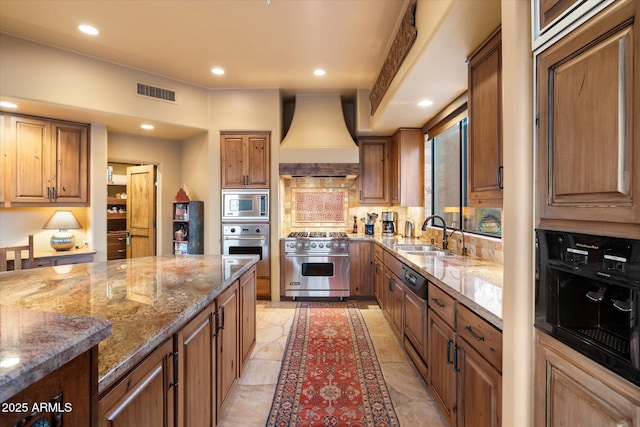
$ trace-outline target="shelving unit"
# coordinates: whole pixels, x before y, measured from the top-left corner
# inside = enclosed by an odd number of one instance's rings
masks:
[[[107,175],[107,259],[110,260],[126,258],[126,236],[127,224],[126,219],[127,201],[126,168],[132,165],[111,162],[107,165],[112,168],[112,173]]]
[[[181,202],[173,203],[173,234],[174,238],[173,242],[174,254],[204,254],[204,203],[201,201],[190,201],[188,202]],[[184,237],[179,237],[181,233]]]

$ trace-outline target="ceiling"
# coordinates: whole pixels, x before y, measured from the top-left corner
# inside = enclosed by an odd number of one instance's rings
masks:
[[[286,97],[297,93],[336,92],[353,98],[357,89],[370,89],[376,79],[408,1],[404,0],[210,0],[1,0],[0,5],[0,32],[68,50],[207,88],[279,88]],[[394,128],[420,126],[467,88],[465,58],[500,24],[500,0],[419,0],[416,15],[418,37],[371,123],[369,132],[387,133]],[[87,23],[101,30],[98,36],[88,36],[78,31],[78,25]],[[434,105],[426,109],[417,108],[416,102],[425,98],[433,99]],[[222,67],[226,73],[220,77],[211,72],[212,67]],[[318,78],[311,73],[317,68],[326,69],[326,75]],[[117,122],[116,116],[106,121]]]

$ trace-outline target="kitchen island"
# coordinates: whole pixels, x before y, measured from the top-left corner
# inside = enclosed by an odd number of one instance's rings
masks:
[[[162,256],[16,271],[0,274],[0,300],[4,307],[2,313],[14,319],[16,311],[53,313],[61,319],[85,319],[90,325],[92,319],[104,328],[94,338],[93,344],[105,337],[97,346],[97,393],[101,396],[157,348],[178,333],[192,318],[210,306],[226,290],[252,269],[258,258],[254,256],[168,256]],[[36,379],[21,360],[14,366],[0,369],[0,388],[3,401]],[[31,355],[52,369],[64,364],[67,360],[57,360],[60,352],[52,353],[43,345],[41,355]],[[4,357],[5,339],[17,340],[16,347],[30,344],[12,336],[12,331],[3,327],[0,334],[3,349],[0,356]],[[107,337],[110,322],[113,333]],[[20,386],[7,388],[14,383]],[[48,357],[53,360],[42,361]]]

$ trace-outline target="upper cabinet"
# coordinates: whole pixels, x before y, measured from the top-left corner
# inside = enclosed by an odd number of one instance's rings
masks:
[[[269,188],[269,178],[270,170],[269,165],[270,133],[266,132],[245,133],[221,132],[222,188],[234,189],[243,188]]]
[[[611,0],[533,0],[533,33],[534,49],[547,42],[554,37],[560,34],[574,24],[578,24],[588,18],[589,14],[605,7]]]
[[[424,134],[421,129],[415,129],[401,128],[393,136],[391,140],[390,159],[390,189],[391,203],[400,205],[404,207],[424,205],[424,196],[423,192],[424,184]]]
[[[501,33],[498,28],[490,37],[468,60],[469,89],[468,108],[469,113],[468,138],[468,195],[471,206],[501,207],[503,195],[502,103],[501,52]]]
[[[390,203],[390,191],[389,187],[390,167],[389,155],[390,149],[390,141],[388,137],[360,137],[359,142],[360,170],[359,179],[359,203],[362,205],[378,205],[382,204],[387,205]]]
[[[636,238],[640,237],[640,121],[636,119],[640,110],[640,73],[638,47],[640,43],[640,30],[637,17],[640,2],[630,0],[616,2],[565,37],[538,54],[536,58],[537,88],[537,114],[538,180],[537,193],[539,227],[543,228],[602,233]]]
[[[54,121],[30,117],[1,115],[4,129],[2,146],[5,151],[4,179],[5,183],[4,199],[7,204],[16,203],[24,203],[44,205],[54,204],[61,205],[87,205],[89,201],[88,195],[89,181],[88,165],[89,157],[88,125]]]

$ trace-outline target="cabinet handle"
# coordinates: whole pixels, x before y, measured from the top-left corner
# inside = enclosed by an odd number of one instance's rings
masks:
[[[453,364],[453,362],[451,359],[451,345],[453,342],[453,340],[447,340],[447,364]]]
[[[389,291],[392,292],[393,292],[392,281],[394,279],[390,278],[388,280]]]
[[[458,367],[457,359],[458,359],[458,351],[459,347],[456,345],[454,345],[454,349],[453,362],[454,367],[453,372],[455,373],[460,372],[460,369]]]
[[[220,306],[221,314],[221,324],[220,329],[223,330],[224,330],[225,324],[225,314],[224,305],[222,305]]]
[[[498,169],[498,187],[499,189],[503,189],[503,166],[499,166]]]
[[[178,379],[178,353],[177,351],[173,351],[168,354],[168,357],[173,357],[173,371],[174,369],[173,375],[174,381],[169,383],[169,387],[172,387],[177,388],[179,384]]]
[[[470,335],[478,341],[485,341],[485,340],[484,336],[480,336],[476,334],[473,330],[471,326],[465,326],[464,329],[469,332]]]
[[[212,337],[216,337],[220,335],[219,334],[218,332],[220,328],[219,321],[219,315],[218,311],[214,311],[216,312],[213,312],[214,322],[214,332],[212,335]]]
[[[51,200],[51,187],[47,187],[47,198],[50,202]]]
[[[437,298],[433,297],[432,300],[439,308],[444,308],[445,306],[445,304],[440,302]]]

